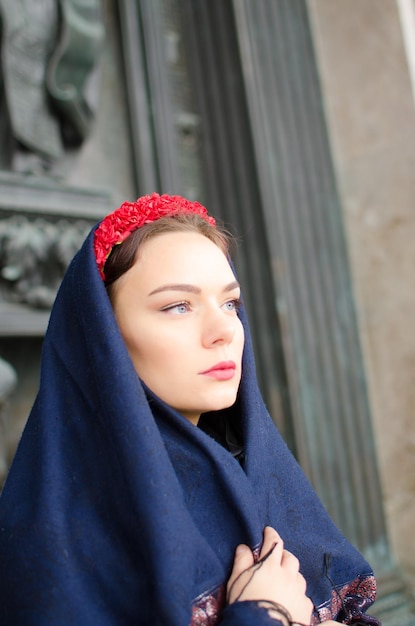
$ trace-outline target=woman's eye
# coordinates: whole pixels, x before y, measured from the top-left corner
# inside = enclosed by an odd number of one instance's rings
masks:
[[[173,305],[170,305],[162,309],[162,311],[171,313],[176,314],[183,314],[188,312],[190,308],[189,304],[185,302],[181,302]]]
[[[241,299],[237,298],[228,301],[224,303],[224,307],[226,311],[235,312],[239,311],[240,304],[240,300]]]

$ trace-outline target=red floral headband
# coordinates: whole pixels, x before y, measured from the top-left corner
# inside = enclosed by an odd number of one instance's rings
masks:
[[[134,202],[125,202],[116,210],[104,218],[95,231],[94,242],[94,249],[96,260],[102,279],[105,280],[104,267],[114,245],[122,243],[132,232],[145,224],[153,222],[161,218],[178,214],[196,214],[200,216],[213,226],[217,225],[215,219],[208,215],[206,208],[197,201],[190,201],[178,195],[171,196],[164,194],[153,193],[139,198]]]

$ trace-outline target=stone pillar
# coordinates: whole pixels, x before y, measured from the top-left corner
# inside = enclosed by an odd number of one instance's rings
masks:
[[[10,364],[0,357],[0,492],[6,476],[8,468],[7,430],[8,400],[10,395],[16,386],[17,378],[16,372]]]
[[[391,622],[387,616],[385,624],[412,624],[406,620],[407,607],[390,556],[386,533],[382,500],[362,356],[361,352],[341,209],[337,190],[306,2],[302,0],[259,0],[255,3],[245,0],[233,0],[262,197],[268,233],[281,326],[285,330],[284,339],[299,459],[331,515],[347,536],[368,558],[389,586],[384,595],[394,598]],[[397,620],[397,606],[404,606],[403,615]]]
[[[348,240],[359,321],[382,486],[383,500],[392,554],[404,573],[409,586],[415,594],[415,543],[412,538],[415,516],[415,442],[413,437],[415,336],[413,332],[415,297],[412,287],[415,262],[414,166],[415,156],[415,114],[413,83],[413,44],[415,40],[415,0],[368,0],[356,3],[352,12],[348,0],[309,0],[308,4],[336,173]]]

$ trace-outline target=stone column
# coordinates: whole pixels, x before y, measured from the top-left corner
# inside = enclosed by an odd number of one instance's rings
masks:
[[[7,441],[7,418],[8,398],[16,386],[17,376],[13,367],[6,361],[0,357],[0,492],[6,476],[8,468]]]
[[[408,612],[400,581],[391,561],[386,533],[382,500],[362,356],[360,347],[341,208],[335,178],[306,3],[302,0],[259,0],[253,3],[248,0],[233,0],[262,197],[273,267],[273,278],[278,299],[278,309],[284,334],[285,348],[299,459],[332,517],[351,541],[369,558],[381,580],[386,580],[383,592],[391,612],[385,618],[385,624],[412,624],[404,617]],[[397,618],[398,607],[403,607],[403,614]]]
[[[414,167],[415,157],[415,109],[410,77],[410,58],[405,54],[404,33],[410,31],[415,42],[415,1],[369,0],[357,3],[354,11],[350,13],[348,0],[309,0],[309,10],[319,64],[325,107],[349,247],[359,321],[378,456],[384,504],[392,552],[406,573],[408,582],[415,594],[415,543],[412,538],[415,516],[415,440],[413,436],[415,338],[413,327],[415,296],[412,288],[415,259]],[[399,15],[398,6],[413,7],[414,15],[412,26],[408,14]]]

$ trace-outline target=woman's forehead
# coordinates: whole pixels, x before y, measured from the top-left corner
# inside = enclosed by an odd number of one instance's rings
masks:
[[[167,271],[171,268],[193,267],[203,268],[204,264],[211,267],[221,266],[232,272],[228,259],[220,248],[212,241],[200,233],[188,232],[172,232],[161,234],[147,241],[143,246],[137,261],[142,261],[146,264],[153,263],[157,263]]]
[[[144,243],[133,266],[120,280],[126,279],[137,280],[144,287],[156,285],[152,289],[164,283],[208,284],[217,285],[226,284],[236,280],[233,271],[227,258],[221,249],[213,242],[202,234],[191,232],[173,232],[160,234]]]

